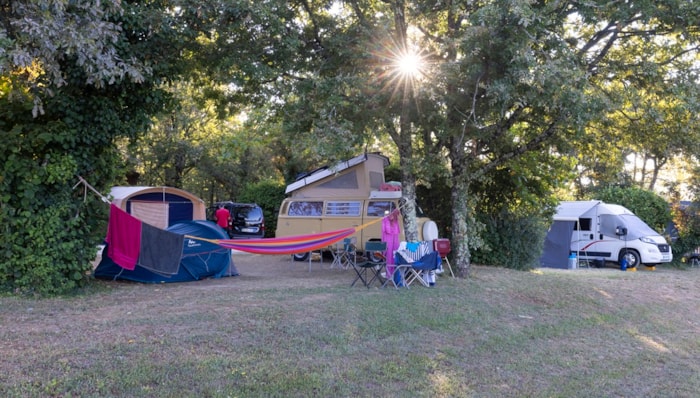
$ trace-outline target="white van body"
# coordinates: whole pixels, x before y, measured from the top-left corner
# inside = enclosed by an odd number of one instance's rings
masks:
[[[627,267],[633,268],[640,264],[651,266],[661,263],[671,262],[673,258],[671,247],[663,237],[645,223],[629,210],[622,206],[594,200],[592,201],[577,201],[561,202],[554,217],[554,221],[573,221],[573,231],[571,235],[570,251],[577,254],[579,260],[592,260],[616,262],[620,264],[625,260]]]
[[[332,167],[322,168],[302,176],[287,186],[286,192],[288,196],[281,204],[278,215],[276,237],[281,237],[326,232],[369,225],[357,231],[351,236],[358,250],[362,250],[366,242],[374,240],[381,240],[381,219],[395,209],[399,208],[402,194],[398,185],[384,183],[384,167],[388,165],[388,158],[376,153],[366,153]],[[437,239],[437,225],[432,221],[422,216],[418,208],[419,240],[430,240]],[[308,254],[295,255],[295,259],[304,260]],[[400,239],[404,240],[403,227]],[[399,219],[401,226],[404,220]]]

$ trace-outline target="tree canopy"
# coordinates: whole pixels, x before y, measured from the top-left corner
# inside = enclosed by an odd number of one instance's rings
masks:
[[[641,1],[409,1],[405,0],[289,1],[168,1],[152,2],[0,1],[0,131],[5,142],[0,183],[0,224],[2,228],[0,285],[9,290],[48,292],[64,291],[83,283],[104,221],[104,205],[73,188],[80,174],[102,191],[141,172],[141,179],[188,187],[213,199],[256,182],[291,180],[299,172],[364,151],[393,146],[398,160],[405,202],[406,237],[417,237],[414,206],[417,185],[449,184],[453,262],[462,275],[468,275],[472,249],[483,247],[489,219],[521,214],[523,228],[537,228],[555,197],[577,175],[578,196],[594,188],[630,180],[648,189],[656,186],[661,167],[680,154],[696,159],[698,136],[698,63],[700,4],[681,0]],[[629,158],[645,160],[630,172],[623,169]]]

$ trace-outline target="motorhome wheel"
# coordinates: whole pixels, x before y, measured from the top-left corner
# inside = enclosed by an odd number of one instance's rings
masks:
[[[628,249],[624,249],[621,253],[619,260],[620,266],[624,258],[627,264],[626,263],[627,268],[634,268],[639,265],[640,259],[639,254],[634,250]]]

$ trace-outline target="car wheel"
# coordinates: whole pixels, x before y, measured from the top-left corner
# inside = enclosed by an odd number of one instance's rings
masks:
[[[639,254],[634,250],[626,249],[621,252],[619,259],[619,264],[621,265],[623,259],[626,260],[627,268],[634,268],[639,265],[640,261]]]
[[[294,261],[306,261],[309,259],[310,253],[311,252],[307,252],[303,253],[296,253],[292,255]]]

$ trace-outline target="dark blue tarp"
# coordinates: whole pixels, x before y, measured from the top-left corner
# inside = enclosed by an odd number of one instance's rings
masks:
[[[568,258],[570,254],[571,238],[574,227],[574,221],[554,221],[549,230],[546,236],[542,255],[540,259],[540,263],[542,267],[557,268],[568,269]]]
[[[104,248],[101,261],[92,274],[98,279],[119,280],[128,280],[147,283],[181,282],[198,280],[206,278],[218,278],[226,276],[235,276],[239,275],[231,259],[231,250],[203,240],[192,239],[185,237],[182,252],[182,257],[177,274],[169,276],[153,272],[138,265],[133,271],[127,270],[114,263],[108,256],[107,246]],[[202,220],[195,220],[180,223],[170,226],[167,230],[176,233],[210,239],[229,239],[227,233],[213,222]]]

